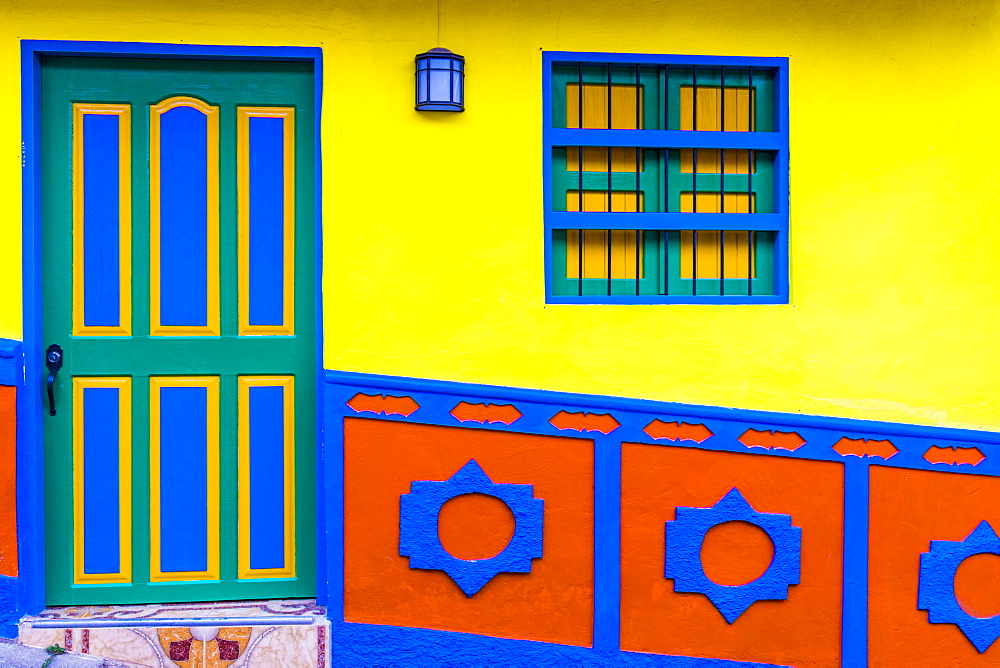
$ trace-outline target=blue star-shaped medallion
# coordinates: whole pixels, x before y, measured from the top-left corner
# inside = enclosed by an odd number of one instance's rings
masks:
[[[802,529],[792,526],[790,515],[761,513],[754,510],[738,490],[734,488],[710,508],[676,507],[676,520],[666,522],[666,550],[665,577],[674,580],[675,592],[705,594],[730,625],[754,603],[760,600],[787,600],[789,586],[799,583]],[[742,585],[732,586],[716,584],[705,575],[700,554],[705,535],[712,527],[731,521],[743,521],[756,525],[768,534],[774,546],[774,557],[766,571],[754,581]]]
[[[531,571],[532,560],[542,556],[542,527],[544,500],[533,498],[533,486],[526,484],[502,484],[492,482],[475,460],[471,460],[447,481],[412,481],[410,493],[400,495],[400,555],[409,557],[410,569],[443,570],[470,598],[500,572],[527,573]],[[437,523],[440,510],[444,503],[455,497],[471,493],[480,493],[498,498],[508,506],[515,518],[515,530],[510,542],[500,553],[488,559],[466,560],[454,557],[443,548],[439,539]]]
[[[980,653],[985,652],[1000,636],[1000,614],[985,618],[974,617],[962,609],[955,596],[954,583],[956,571],[963,560],[977,554],[1000,554],[1000,539],[988,521],[983,521],[962,541],[930,540],[930,551],[921,554],[920,564],[917,608],[928,612],[928,622],[933,623],[951,623],[956,625]]]

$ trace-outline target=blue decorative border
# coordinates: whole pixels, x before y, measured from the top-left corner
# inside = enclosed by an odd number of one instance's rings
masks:
[[[17,603],[19,578],[0,575],[0,637],[13,638],[17,636],[17,622],[20,616],[18,613],[19,607]],[[23,384],[23,362],[21,352],[21,341],[0,338],[0,386],[18,386]]]
[[[16,340],[4,339],[0,339],[0,385],[15,386],[23,383],[23,377],[21,347],[21,342]]]
[[[326,550],[324,525],[321,520],[327,508],[322,476],[323,392],[325,387],[322,363],[322,233],[321,207],[322,159],[320,140],[323,69],[321,47],[200,45],[124,42],[21,40],[22,122],[23,163],[22,170],[22,240],[25,391],[17,394],[17,477],[19,571],[18,616],[38,613],[45,605],[44,524],[44,486],[41,390],[43,337],[42,327],[41,162],[41,56],[96,56],[220,60],[257,60],[310,62],[314,64],[315,100],[315,247],[316,277],[315,300],[317,336],[316,340],[317,426],[317,500],[318,506],[317,549],[320,556]],[[318,589],[324,592],[325,562],[320,557],[317,574]]]
[[[0,637],[9,638],[16,638],[18,630],[17,624],[20,617],[17,604],[18,586],[18,578],[0,575]]]
[[[784,57],[751,57],[645,54],[553,51],[542,53],[543,133],[542,154],[545,232],[544,248],[546,304],[592,304],[596,303],[635,304],[787,304],[789,299],[789,60]],[[776,132],[766,133],[727,133],[733,137],[700,137],[698,147],[711,148],[717,143],[720,148],[758,148],[775,150],[775,214],[755,214],[756,225],[768,220],[766,229],[775,229],[774,268],[775,295],[730,295],[702,296],[667,295],[554,295],[552,281],[552,230],[564,228],[556,219],[560,216],[551,210],[552,194],[552,146],[587,144],[603,146],[636,146],[635,130],[588,130],[584,139],[577,130],[570,131],[552,128],[551,68],[555,62],[613,63],[660,65],[689,65],[770,68],[774,71]],[[707,214],[601,213],[601,218],[608,217],[609,227],[620,229],[679,229],[704,228]],[[673,147],[680,132],[642,130],[641,144]]]
[[[857,667],[867,663],[867,595],[869,470],[872,465],[955,472],[1000,477],[1000,433],[783,413],[688,405],[653,401],[327,370],[327,422],[325,475],[330,491],[327,505],[330,548],[327,559],[329,573],[328,614],[334,626],[334,637],[350,638],[356,632],[372,643],[374,630],[351,631],[363,625],[343,623],[343,421],[345,417],[375,417],[376,413],[355,411],[345,403],[358,394],[411,397],[420,407],[408,415],[382,414],[378,419],[468,428],[591,438],[595,444],[595,520],[594,641],[590,654],[578,655],[576,649],[550,644],[540,656],[571,657],[570,662],[642,662],[646,656],[621,652],[619,642],[621,442],[645,443],[843,463],[845,479],[844,520],[842,662]],[[560,412],[610,414],[619,426],[608,432],[560,430],[549,421]],[[450,413],[459,403],[513,405],[522,416],[512,421],[461,421]],[[748,429],[794,431],[805,443],[793,450],[744,445],[739,439]],[[643,430],[654,421],[705,425],[713,434],[694,440],[655,439]],[[931,446],[977,447],[986,457],[980,464],[933,464],[922,458]],[[845,455],[832,448],[844,437],[877,441],[889,440],[898,451],[890,457]],[[401,652],[438,643],[428,630],[396,629],[384,632]],[[447,633],[454,640],[439,644],[466,648],[466,643],[484,643],[498,651],[513,651],[499,643],[513,642]],[[434,661],[454,655],[435,653]]]
[[[773,666],[769,664],[706,658],[671,656],[562,645],[540,642],[479,636],[463,633],[424,629],[334,622],[331,626],[329,647],[335,648],[331,663],[341,666],[506,666],[539,667],[592,666],[597,667],[632,666],[668,666],[674,668],[743,668]]]

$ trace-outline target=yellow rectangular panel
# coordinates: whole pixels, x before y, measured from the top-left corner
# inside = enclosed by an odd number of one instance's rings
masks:
[[[612,191],[610,201],[609,200],[607,191],[591,190],[584,190],[583,195],[583,212],[642,212],[644,204],[643,192],[631,191]],[[566,212],[580,212],[580,192],[575,190],[567,191],[566,200]]]
[[[643,87],[632,84],[611,84],[611,123],[608,122],[608,84],[583,84],[582,91],[583,113],[580,115],[581,89],[579,83],[568,83],[566,89],[566,128],[603,129],[643,129]]]
[[[238,378],[238,452],[239,485],[238,578],[290,578],[296,576],[295,557],[295,463],[294,376],[243,376]],[[284,520],[283,526],[284,568],[251,568],[251,422],[250,389],[254,387],[283,387],[283,434],[284,438],[283,461],[283,488]]]
[[[580,275],[580,265],[582,260],[584,279],[607,279],[609,251],[611,260],[611,279],[635,279],[638,263],[639,278],[644,278],[644,232],[632,230],[567,230],[566,235],[566,255],[567,279],[578,279]],[[581,256],[580,239],[581,231],[583,238],[582,259]]]
[[[149,160],[150,180],[149,186],[150,200],[150,334],[154,336],[221,336],[220,321],[219,176],[219,108],[194,97],[176,96],[150,106],[150,156]],[[161,170],[161,116],[180,107],[195,109],[206,116],[206,270],[206,325],[164,325],[161,316]]]
[[[581,153],[583,158],[583,172],[602,172],[607,173],[609,165],[608,158],[608,147],[566,147],[566,170],[572,172],[578,172]],[[635,173],[637,163],[640,171],[644,171],[644,159],[643,150],[630,147],[613,147],[611,151],[611,172],[628,172]]]
[[[220,575],[220,491],[219,392],[220,382],[217,376],[155,376],[149,378],[150,404],[149,460],[150,464],[150,582],[160,582],[218,580]],[[164,514],[174,511],[162,504],[163,483],[162,436],[163,422],[161,391],[174,388],[206,388],[204,409],[206,457],[205,467],[206,501],[204,510],[206,521],[206,570],[163,570],[162,549],[164,538],[162,534],[162,521]],[[170,467],[175,468],[176,462],[170,462]]]
[[[92,104],[74,103],[73,108],[73,294],[72,332],[73,336],[130,336],[132,332],[131,305],[131,106],[126,104]],[[84,118],[88,115],[110,115],[119,117],[118,140],[118,198],[119,232],[118,236],[119,294],[119,326],[86,326],[84,316],[84,279],[86,269],[84,247],[84,214],[85,210],[84,183]]]
[[[725,231],[725,253],[721,253],[723,233],[718,231],[697,231],[697,278],[702,279],[719,279],[724,266],[725,279],[745,279],[755,277],[753,251],[750,245],[750,233],[745,231]],[[694,237],[695,231],[680,231],[681,278],[689,279],[693,277],[695,250]]]
[[[695,212],[700,213],[752,213],[755,200],[750,193],[742,192],[726,192],[724,200],[719,192],[705,191],[698,191],[696,200],[692,192],[680,192],[680,213],[687,213]],[[694,206],[695,200],[697,204],[696,210]]]
[[[239,299],[238,314],[240,335],[294,335],[295,213],[295,109],[287,107],[237,107],[238,233],[239,283]],[[250,118],[278,118],[283,120],[283,211],[284,215],[282,269],[283,319],[282,325],[250,325],[250,318],[250,187]]]
[[[745,231],[725,231],[725,250],[722,254],[722,233],[718,231],[697,231],[697,278],[719,279],[724,266],[725,279],[755,277],[753,250],[750,243],[750,233]],[[680,236],[681,278],[693,278],[695,258],[695,237],[693,231],[681,231]],[[725,213],[751,213],[754,202],[749,193],[725,193]],[[720,213],[723,200],[720,192],[697,192],[697,213]],[[694,198],[692,192],[681,192],[681,213],[694,212]]]
[[[74,377],[72,385],[73,403],[73,504],[74,584],[112,584],[131,583],[132,577],[132,379],[128,377]],[[85,488],[88,472],[85,467],[85,436],[87,429],[85,422],[85,390],[90,388],[112,388],[118,390],[117,430],[118,434],[118,471],[100,471],[101,476],[115,476],[118,481],[118,509],[119,543],[118,547],[119,569],[117,573],[85,573],[85,538],[87,529],[85,519]]]
[[[720,86],[680,86],[680,130],[685,131],[693,130],[702,131],[751,131],[755,128],[752,108],[753,92],[747,87],[726,87],[724,96]],[[723,99],[725,118],[723,120]],[[697,107],[695,111],[695,98]]]
[[[685,173],[692,173],[694,169],[695,150],[697,153],[697,172],[715,174],[722,173],[722,149],[680,149],[680,172]],[[744,174],[756,172],[756,153],[751,161],[750,150],[725,149],[725,174]]]

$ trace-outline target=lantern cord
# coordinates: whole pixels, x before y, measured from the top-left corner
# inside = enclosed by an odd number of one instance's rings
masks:
[[[441,40],[440,36],[441,30],[441,0],[437,0],[437,46],[441,46]]]

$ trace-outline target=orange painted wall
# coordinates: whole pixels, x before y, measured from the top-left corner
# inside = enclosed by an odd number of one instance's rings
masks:
[[[920,554],[929,551],[931,540],[962,541],[985,519],[995,528],[1000,528],[1000,478],[927,471],[902,470],[876,466],[871,468],[870,552],[869,589],[869,645],[871,666],[1000,666],[1000,643],[995,643],[981,655],[955,624],[928,624],[926,611],[916,609]],[[965,577],[956,577],[956,595],[960,601],[967,595],[974,606],[993,606],[989,598],[970,590]],[[977,582],[979,587],[996,591],[997,579]]]
[[[441,629],[590,647],[593,621],[593,444],[591,440],[401,423],[383,420],[345,419],[345,617],[346,621]],[[447,480],[472,458],[495,483],[534,484],[534,496],[544,500],[543,558],[535,559],[530,573],[500,573],[471,599],[442,571],[410,569],[408,558],[399,555],[399,496],[410,492],[411,480]],[[445,545],[449,547],[462,540],[455,515],[461,508],[447,509]],[[468,537],[465,551],[493,549],[481,534]],[[501,536],[510,535],[511,523],[500,513],[493,531]],[[483,524],[481,516],[466,519]]]
[[[622,478],[622,566],[621,643],[624,650],[808,666],[840,666],[842,541],[843,531],[843,470],[841,464],[663,446],[626,443],[623,447]],[[664,579],[665,521],[674,520],[676,506],[710,507],[736,486],[756,511],[791,515],[793,525],[802,528],[801,584],[790,586],[787,601],[757,601],[730,625],[703,594],[674,592],[673,580]],[[704,560],[739,554],[740,543],[753,543],[752,533],[734,532],[729,536],[737,541],[728,552],[713,544],[701,553]],[[711,562],[705,572],[735,575],[739,569]],[[755,549],[747,558],[761,558],[763,552]]]
[[[16,425],[15,400],[16,391],[14,387],[0,385],[0,575],[11,576],[18,576],[18,560],[16,526],[16,464],[15,447]]]

